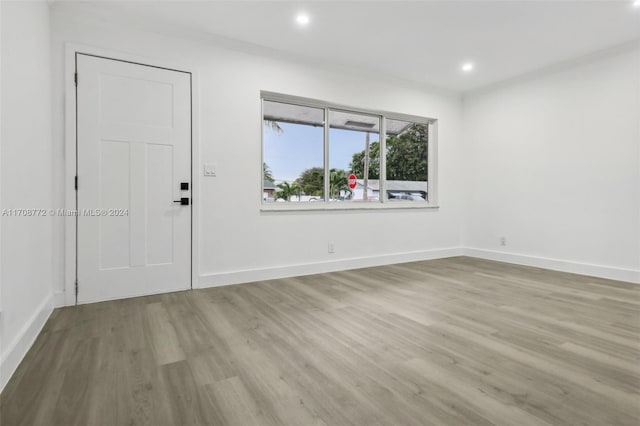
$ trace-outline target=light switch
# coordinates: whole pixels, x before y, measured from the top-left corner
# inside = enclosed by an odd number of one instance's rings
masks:
[[[211,163],[208,163],[204,164],[204,176],[216,177],[216,165]]]

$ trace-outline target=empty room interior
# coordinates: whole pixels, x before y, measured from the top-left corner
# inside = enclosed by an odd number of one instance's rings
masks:
[[[1,41],[0,212],[0,426],[364,425],[640,425],[640,0],[585,1],[4,1],[0,2]]]

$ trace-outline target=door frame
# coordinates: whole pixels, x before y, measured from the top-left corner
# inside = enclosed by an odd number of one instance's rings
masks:
[[[82,54],[158,68],[189,73],[191,77],[191,139],[190,143],[191,155],[191,257],[190,271],[192,288],[199,288],[199,239],[200,183],[198,170],[199,160],[199,92],[198,87],[199,75],[195,67],[172,63],[170,61],[130,54],[103,48],[75,43],[65,43],[64,75],[65,111],[64,137],[65,143],[64,166],[64,210],[69,211],[77,211],[77,193],[75,189],[75,177],[77,173],[77,104],[75,78],[77,54]],[[76,306],[77,248],[77,216],[64,216],[64,293],[56,297],[56,306]],[[83,283],[78,283],[81,292]]]

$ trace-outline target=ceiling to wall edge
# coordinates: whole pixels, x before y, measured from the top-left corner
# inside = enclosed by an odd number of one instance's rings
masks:
[[[638,59],[640,67],[640,38],[634,40],[613,46],[585,55],[539,68],[535,70],[506,79],[478,88],[459,92],[462,100],[512,86],[520,84],[537,79],[544,76],[568,70],[600,60],[638,50]]]
[[[367,77],[377,80],[384,80],[404,88],[425,91],[438,96],[461,98],[461,91],[428,84],[366,69],[359,68],[349,64],[337,63],[330,65],[323,61],[310,56],[291,53],[265,46],[219,35],[205,31],[188,29],[180,26],[173,26],[147,22],[122,22],[111,22],[106,26],[111,27],[116,26],[132,32],[144,33],[202,43],[210,47],[262,57],[267,59],[292,63],[305,66],[312,66],[328,72],[353,75],[358,78]],[[91,24],[92,26],[105,27],[105,22],[94,14],[83,10],[79,11],[75,10],[69,11],[62,9],[66,6],[63,0],[47,0],[51,7],[74,20],[82,19],[84,24]]]
[[[344,63],[334,63],[330,65],[312,56],[293,53],[200,30],[195,30],[183,27],[147,21],[130,22],[126,20],[108,23],[108,27],[117,26],[132,32],[150,33],[165,37],[171,37],[189,41],[196,41],[212,47],[261,57],[271,60],[289,62],[299,65],[316,67],[328,72],[353,75],[360,78],[364,76],[376,80],[384,80],[404,88],[424,91],[434,95],[457,98],[462,100],[503,88],[519,84],[539,78],[545,75],[563,71],[604,58],[640,49],[640,38],[563,61],[555,63],[487,85],[467,90],[458,90],[412,80],[367,69]],[[74,9],[67,11],[61,10],[73,19],[81,17],[91,21],[100,26],[105,26],[104,20],[85,9],[78,10]],[[58,9],[66,6],[63,0],[46,0],[51,7]]]

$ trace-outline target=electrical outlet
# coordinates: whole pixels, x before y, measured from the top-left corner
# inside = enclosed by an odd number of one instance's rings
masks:
[[[328,253],[334,253],[335,251],[335,249],[334,242],[329,242],[328,245]]]
[[[504,236],[500,238],[500,244],[501,246],[505,246],[507,245],[506,236],[505,238]]]

